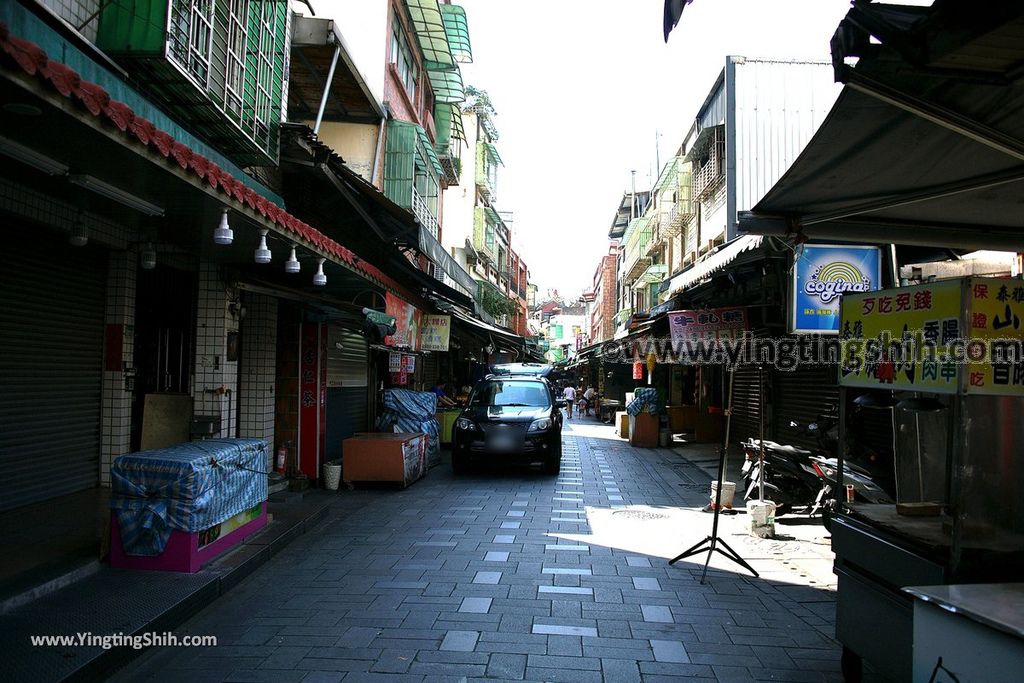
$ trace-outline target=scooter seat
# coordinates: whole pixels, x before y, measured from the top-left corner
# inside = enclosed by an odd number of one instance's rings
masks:
[[[789,445],[784,445],[768,446],[766,443],[766,448],[773,451],[790,455],[794,455],[809,456],[813,454],[812,451],[802,449]]]

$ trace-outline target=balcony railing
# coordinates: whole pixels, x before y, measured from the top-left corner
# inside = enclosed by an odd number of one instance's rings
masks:
[[[622,325],[628,321],[633,315],[634,311],[632,308],[627,308],[618,311],[614,317],[614,322],[616,326]]]
[[[437,218],[431,212],[424,198],[414,189],[412,191],[412,209],[413,213],[420,222],[426,229],[430,235],[437,239],[438,237],[438,225]]]
[[[647,245],[651,236],[651,230],[648,217],[645,216],[635,220],[628,233],[625,251],[623,273],[623,280],[627,285],[635,280],[651,263],[651,258],[646,255]]]
[[[711,134],[711,138],[708,143],[707,156],[699,161],[694,161],[694,170],[692,174],[692,199],[696,201],[713,192],[725,178],[725,140],[723,128],[716,127]]]
[[[665,236],[670,238],[679,236],[683,227],[692,219],[695,213],[695,203],[692,199],[692,173],[688,170],[680,171],[676,198],[663,229]]]

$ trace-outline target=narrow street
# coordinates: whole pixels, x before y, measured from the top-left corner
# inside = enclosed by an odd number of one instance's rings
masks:
[[[648,681],[688,679],[822,681],[839,679],[839,649],[830,636],[833,632],[833,592],[811,586],[793,570],[726,531],[722,535],[767,578],[756,579],[716,558],[706,585],[699,584],[703,555],[670,567],[666,561],[709,533],[712,517],[697,511],[707,501],[708,475],[667,449],[634,449],[592,418],[566,422],[561,476],[519,469],[480,470],[454,479],[447,462],[404,491],[379,489],[339,493],[339,498],[362,499],[362,508],[337,505],[320,526],[293,543],[236,588],[175,631],[179,634],[216,635],[218,647],[165,649],[147,654],[113,678],[118,681],[347,681],[529,680],[534,681]],[[790,550],[786,564],[801,555]]]

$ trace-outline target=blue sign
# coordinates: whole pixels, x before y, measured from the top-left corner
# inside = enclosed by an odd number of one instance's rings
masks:
[[[822,333],[837,332],[839,328],[841,294],[849,292],[864,292],[879,289],[881,273],[881,255],[879,247],[830,245],[805,245],[797,255],[794,269],[793,312],[793,333]]]

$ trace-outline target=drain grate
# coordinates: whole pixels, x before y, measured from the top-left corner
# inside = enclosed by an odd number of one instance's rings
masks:
[[[648,520],[667,519],[668,515],[661,513],[639,510],[620,510],[612,513],[613,516],[622,517],[630,519]]]

